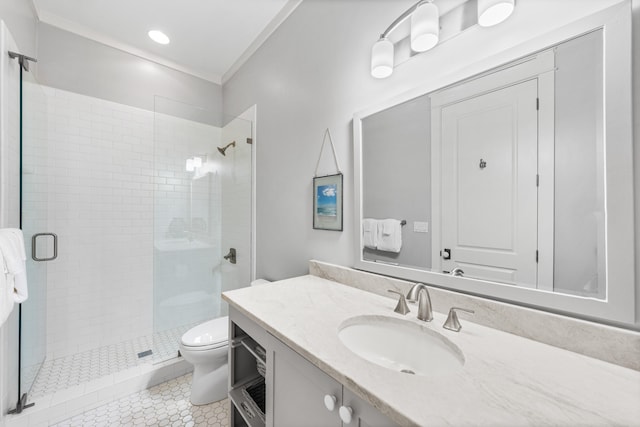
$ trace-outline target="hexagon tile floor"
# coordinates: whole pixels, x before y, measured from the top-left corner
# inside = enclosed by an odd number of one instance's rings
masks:
[[[77,427],[144,426],[184,426],[188,427],[200,426],[229,427],[229,403],[228,399],[201,406],[193,406],[189,401],[191,378],[191,373],[183,376],[90,410],[54,425],[56,427]]]
[[[157,333],[153,335],[140,337],[135,339],[53,359],[47,358],[41,366],[37,365],[27,375],[25,383],[33,385],[29,394],[30,402],[43,396],[52,394],[59,391],[143,364],[167,360],[177,355],[178,345],[183,334],[194,325],[190,324]],[[137,353],[153,348],[153,355],[139,358]]]

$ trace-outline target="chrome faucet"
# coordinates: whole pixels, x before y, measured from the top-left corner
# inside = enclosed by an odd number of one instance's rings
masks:
[[[449,273],[453,276],[459,277],[463,277],[464,273],[464,272],[461,268],[457,267],[456,267]]]
[[[407,294],[407,299],[412,302],[418,301],[418,310],[417,319],[428,322],[433,320],[433,315],[432,306],[428,289],[426,285],[421,283],[415,283]]]

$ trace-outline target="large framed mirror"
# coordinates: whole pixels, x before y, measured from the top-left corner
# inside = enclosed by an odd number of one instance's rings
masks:
[[[445,77],[354,115],[356,249],[355,268],[585,317],[624,323],[635,322],[634,243],[631,84],[631,3],[623,2],[469,68],[464,75]]]

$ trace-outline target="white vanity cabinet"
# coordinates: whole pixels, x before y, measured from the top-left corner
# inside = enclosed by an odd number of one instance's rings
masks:
[[[231,426],[262,425],[277,427],[392,427],[396,424],[380,413],[373,407],[276,338],[271,335],[232,307],[230,313],[232,340],[234,331],[241,330],[252,335],[249,342],[255,341],[266,349],[266,402],[264,414],[265,424],[255,423],[259,418],[252,414],[251,404],[249,409],[233,397],[241,394],[234,387],[234,382],[239,383],[238,366],[247,366],[245,350],[236,351],[231,344],[230,355],[230,394],[232,402]]]
[[[343,387],[343,393],[342,397],[343,403],[343,407],[351,409],[352,422],[348,424],[343,422],[342,426],[371,427],[392,427],[397,425],[381,413],[374,407],[357,396],[345,387]]]
[[[342,403],[342,385],[316,367],[278,340],[272,337],[270,356],[272,356],[273,378],[273,392],[271,402],[273,411],[268,419],[273,421],[273,426],[310,427],[320,426],[333,427],[341,427],[341,422],[338,411]],[[325,407],[325,396],[329,400],[331,411]]]

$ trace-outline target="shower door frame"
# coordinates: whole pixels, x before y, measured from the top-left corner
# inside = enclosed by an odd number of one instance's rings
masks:
[[[9,50],[8,54],[11,59],[17,59],[19,64],[19,189],[19,227],[24,233],[24,193],[25,189],[24,182],[24,173],[25,119],[25,96],[24,92],[25,82],[25,72],[29,72],[29,62],[37,62],[36,59]],[[12,414],[19,414],[25,409],[35,406],[35,402],[27,403],[28,395],[33,385],[33,381],[29,386],[29,390],[24,390],[23,352],[23,338],[25,314],[23,308],[23,303],[19,303],[18,308],[18,356],[17,360],[18,368],[17,400],[16,407],[7,413]],[[54,232],[34,233],[31,240],[31,254],[25,254],[35,262],[53,261],[57,256],[57,237]],[[50,257],[38,258],[36,248],[37,238],[44,235],[51,235],[54,239],[54,255]],[[46,331],[46,289],[47,271],[45,267],[39,271],[38,279],[44,280],[43,288],[45,293],[44,310],[44,327]],[[37,362],[38,371],[46,359],[46,340],[41,361]],[[29,241],[25,236],[25,247],[29,247]],[[33,84],[38,84],[32,74]],[[32,378],[37,378],[37,372]],[[33,296],[29,302],[33,302]]]

